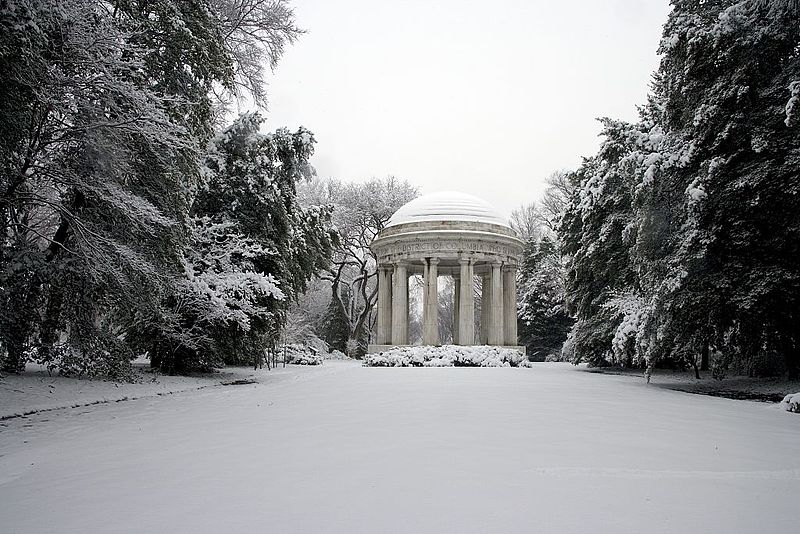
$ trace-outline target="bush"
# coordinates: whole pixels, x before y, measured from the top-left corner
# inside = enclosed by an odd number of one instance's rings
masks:
[[[364,359],[364,366],[385,367],[449,367],[453,366],[474,367],[526,367],[527,360],[525,355],[516,350],[487,346],[464,346],[448,345],[439,347],[431,346],[399,347],[377,354],[367,355]]]
[[[796,393],[787,395],[780,404],[781,408],[785,409],[787,411],[796,413],[800,413],[800,393]]]
[[[315,348],[302,344],[287,344],[285,347],[286,364],[307,365],[321,365],[323,360],[319,353]]]
[[[331,352],[326,355],[324,355],[324,359],[337,360],[348,360],[350,359],[347,355],[340,351],[334,349]]]

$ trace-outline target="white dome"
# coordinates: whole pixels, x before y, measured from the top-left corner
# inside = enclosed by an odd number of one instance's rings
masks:
[[[399,208],[389,220],[386,227],[390,227],[410,223],[428,221],[463,221],[487,223],[509,227],[508,221],[487,202],[475,196],[459,192],[447,191],[432,193],[418,197]]]

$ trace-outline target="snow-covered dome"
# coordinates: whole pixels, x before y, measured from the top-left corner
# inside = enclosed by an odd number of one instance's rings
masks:
[[[399,208],[387,223],[386,228],[409,223],[428,221],[465,221],[486,223],[509,227],[508,221],[493,207],[487,202],[477,197],[465,193],[449,191],[428,194],[418,197]]]

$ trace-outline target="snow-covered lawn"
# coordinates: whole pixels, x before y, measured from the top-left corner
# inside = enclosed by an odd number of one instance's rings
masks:
[[[656,387],[707,395],[729,398],[779,402],[788,394],[800,391],[800,380],[781,377],[752,377],[729,375],[721,379],[714,379],[710,371],[701,371],[701,380],[696,379],[693,370],[675,371],[664,369],[654,369],[651,384]],[[636,382],[644,380],[644,371],[639,369],[599,368],[585,369],[588,372],[623,376]]]
[[[210,388],[165,396],[51,412],[0,422],[0,515],[3,532],[681,532],[794,532],[797,528],[800,481],[800,417],[769,404],[694,395],[652,387],[627,377],[591,374],[564,364],[537,364],[532,368],[372,368],[345,361],[271,374],[260,384]]]
[[[0,420],[15,416],[70,407],[79,407],[94,404],[129,400],[155,396],[161,396],[181,392],[219,386],[239,381],[259,381],[265,378],[265,374],[248,367],[229,367],[220,372],[190,376],[172,376],[150,373],[147,362],[138,362],[136,366],[137,381],[132,383],[70,378],[50,374],[41,366],[28,364],[26,372],[21,375],[7,375],[0,378]],[[282,373],[281,369],[280,364],[277,372]]]

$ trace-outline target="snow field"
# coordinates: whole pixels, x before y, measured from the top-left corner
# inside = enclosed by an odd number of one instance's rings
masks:
[[[531,372],[508,368],[372,368],[348,361],[330,361],[321,366],[292,366],[266,383],[216,388],[91,407],[4,421],[0,429],[0,513],[4,532],[343,532],[708,533],[794,532],[797,525],[797,492],[800,487],[800,418],[774,405],[709,397],[659,389],[628,377],[592,374],[565,364],[535,364]]]
[[[135,364],[137,381],[132,383],[102,380],[82,379],[49,374],[42,366],[28,363],[26,372],[20,375],[7,375],[0,378],[0,420],[63,409],[152,397],[170,395],[177,393],[224,386],[234,383],[251,382],[255,383],[273,380],[279,375],[294,372],[278,363],[278,367],[268,373],[263,370],[255,371],[250,367],[227,367],[217,373],[207,373],[190,376],[172,376],[151,372],[145,360],[140,360]]]

